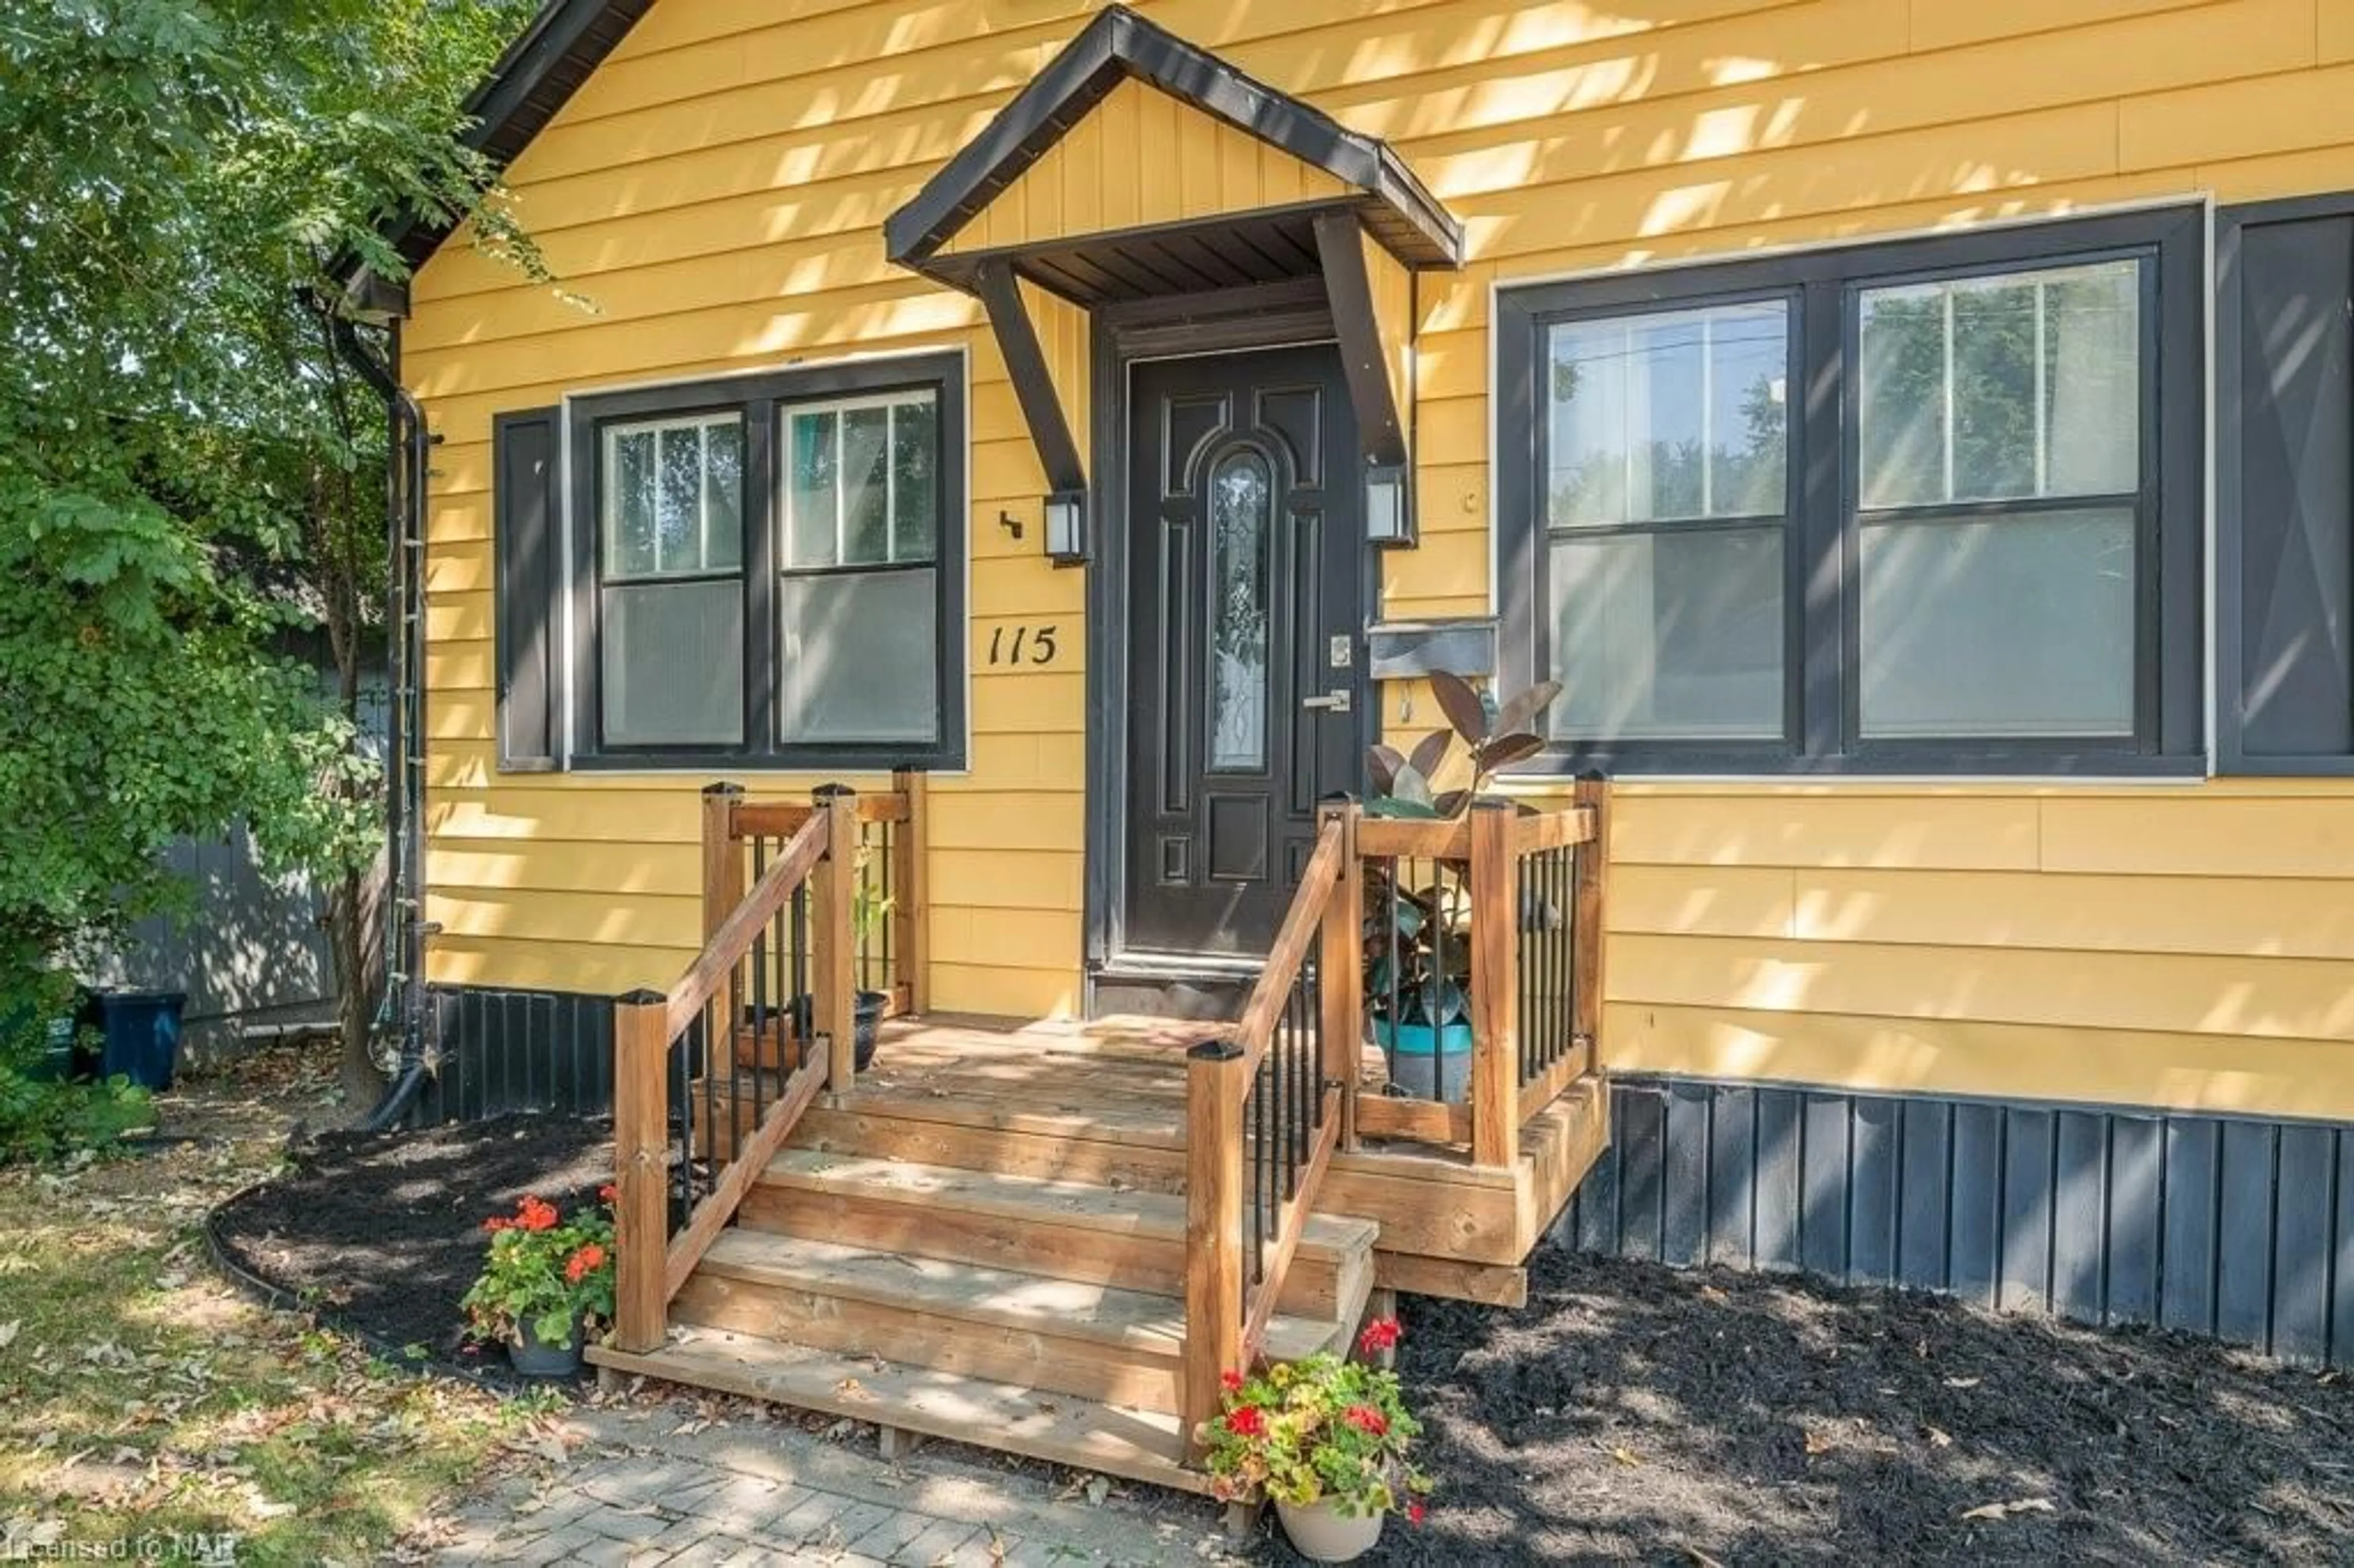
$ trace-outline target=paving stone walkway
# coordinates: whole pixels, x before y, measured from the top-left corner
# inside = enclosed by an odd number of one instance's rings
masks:
[[[655,1565],[837,1564],[843,1568],[1076,1568],[1080,1566],[1231,1563],[1217,1508],[1204,1500],[1123,1483],[1094,1500],[1082,1478],[998,1469],[985,1457],[952,1445],[925,1445],[895,1463],[881,1458],[870,1426],[831,1439],[785,1420],[738,1420],[701,1427],[690,1404],[652,1403],[576,1410],[563,1424],[568,1457],[503,1478],[447,1518],[431,1542],[442,1563]]]

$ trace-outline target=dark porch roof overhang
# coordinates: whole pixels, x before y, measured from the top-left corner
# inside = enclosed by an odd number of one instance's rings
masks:
[[[1087,470],[1020,284],[1024,281],[1088,311],[1159,298],[1204,296],[1312,279],[1320,284],[1341,355],[1363,451],[1369,535],[1377,543],[1411,544],[1415,534],[1407,491],[1406,418],[1385,356],[1366,238],[1408,272],[1461,266],[1466,247],[1462,227],[1386,143],[1358,132],[1118,4],[1104,10],[884,226],[887,260],[982,301],[1049,485],[1044,505],[1048,554],[1066,564],[1086,558]],[[949,249],[954,238],[1126,81],[1152,88],[1320,171],[1340,187],[1310,200],[983,249]]]
[[[1225,60],[1117,4],[1104,10],[977,135],[885,223],[886,259],[960,288],[971,288],[974,257],[941,253],[949,240],[1125,80],[1137,79],[1289,154],[1359,193],[1352,204],[1365,230],[1411,269],[1459,267],[1465,255],[1462,227],[1384,142],[1350,130],[1305,101],[1257,80]],[[1313,274],[1315,246],[1301,212],[1267,209],[1027,248],[1015,268],[1034,281],[1082,303]],[[1225,278],[1216,256],[1204,257],[1202,240],[1212,233],[1243,258],[1262,251],[1260,276]],[[1287,258],[1305,270],[1278,271]]]

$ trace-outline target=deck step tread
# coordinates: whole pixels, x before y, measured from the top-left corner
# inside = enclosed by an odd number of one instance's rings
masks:
[[[862,1356],[849,1356],[748,1335],[683,1328],[659,1351],[638,1355],[594,1345],[587,1352],[591,1362],[616,1371],[772,1402],[1131,1479],[1202,1493],[1209,1489],[1208,1475],[1182,1467],[1182,1421],[1175,1415],[1122,1408],[1061,1393],[1049,1393]]]
[[[787,1149],[773,1159],[761,1179],[764,1185],[945,1207],[1027,1223],[1042,1223],[1182,1241],[1187,1204],[1182,1196],[1084,1182],[992,1172],[812,1149]],[[1301,1241],[1301,1252],[1312,1255],[1343,1255],[1376,1245],[1379,1224],[1364,1219],[1312,1215]]]
[[[739,1227],[722,1232],[701,1261],[700,1271],[752,1284],[795,1289],[884,1307],[1119,1346],[1140,1354],[1174,1358],[1182,1350],[1183,1303],[1171,1296],[845,1245]],[[1288,1360],[1330,1346],[1342,1330],[1336,1323],[1278,1315],[1268,1329],[1268,1354]]]

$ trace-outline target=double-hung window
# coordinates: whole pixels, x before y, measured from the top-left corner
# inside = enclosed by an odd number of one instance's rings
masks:
[[[1499,545],[1506,686],[1559,678],[1545,766],[1659,772],[2128,772],[2190,770],[2200,760],[2201,227],[2194,208],[1876,245],[1507,291],[1499,302]]]
[[[574,565],[569,754],[575,766],[957,767],[963,757],[963,366],[959,355],[859,361],[761,376],[578,397],[568,406],[573,452],[572,559]]]

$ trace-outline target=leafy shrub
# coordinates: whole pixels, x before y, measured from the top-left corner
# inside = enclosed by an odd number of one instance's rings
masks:
[[[128,1134],[154,1124],[150,1093],[121,1077],[96,1083],[60,1082],[46,1076],[48,1020],[61,1012],[69,984],[47,978],[0,994],[0,1163],[53,1160],[83,1151],[104,1151]]]

